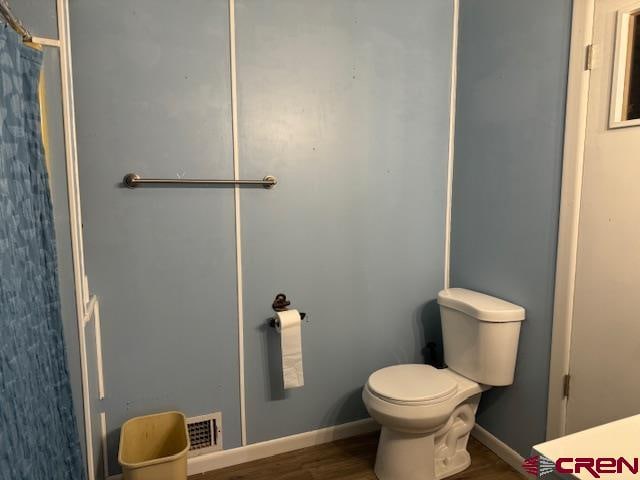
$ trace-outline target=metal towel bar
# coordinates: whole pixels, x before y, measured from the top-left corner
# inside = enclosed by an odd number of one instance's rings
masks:
[[[128,173],[123,180],[123,184],[130,188],[135,188],[141,185],[230,185],[262,186],[265,188],[273,188],[278,182],[277,178],[270,175],[266,176],[261,180],[246,180],[224,179],[191,179],[177,178],[173,179],[165,178],[143,178],[134,173]]]

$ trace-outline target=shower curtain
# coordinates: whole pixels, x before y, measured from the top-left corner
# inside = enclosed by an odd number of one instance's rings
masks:
[[[23,44],[20,37],[0,22],[0,358],[0,480],[82,480],[85,476],[73,407],[63,337],[52,209],[40,129],[40,115],[37,93],[42,54]]]

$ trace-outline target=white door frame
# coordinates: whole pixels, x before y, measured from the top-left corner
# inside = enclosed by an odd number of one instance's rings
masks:
[[[569,373],[570,350],[575,287],[578,235],[586,129],[590,72],[587,66],[587,50],[592,41],[595,4],[595,0],[573,0],[572,27],[566,109],[561,200],[557,254],[553,324],[549,378],[549,387],[546,437],[549,440],[565,434],[567,400],[564,394],[564,376]]]

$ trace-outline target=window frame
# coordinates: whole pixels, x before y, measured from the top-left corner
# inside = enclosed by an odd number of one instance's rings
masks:
[[[627,120],[624,117],[627,82],[628,80],[627,75],[629,66],[628,62],[629,58],[631,42],[630,41],[630,30],[632,17],[640,14],[640,1],[637,2],[618,11],[616,25],[616,34],[614,50],[614,67],[612,83],[612,91],[610,105],[609,128],[613,129],[636,126],[640,126],[640,118]]]

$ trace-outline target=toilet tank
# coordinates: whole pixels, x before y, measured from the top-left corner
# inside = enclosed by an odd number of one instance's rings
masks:
[[[525,319],[525,311],[522,307],[497,298],[474,291],[458,288],[449,288],[438,293],[438,304],[440,305],[445,362],[451,370],[479,383],[492,386],[505,386],[513,383],[521,322]]]

